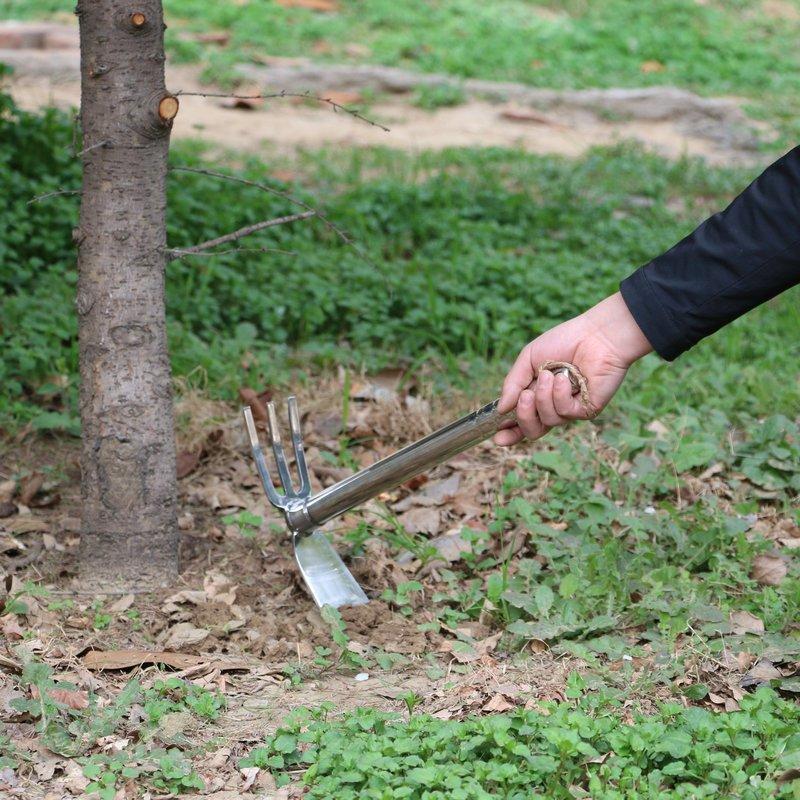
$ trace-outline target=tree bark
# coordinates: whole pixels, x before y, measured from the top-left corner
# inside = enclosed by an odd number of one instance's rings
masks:
[[[73,232],[78,249],[78,286],[76,304],[79,320],[82,438],[82,507],[81,576],[84,581],[99,588],[142,588],[169,582],[177,572],[176,470],[170,366],[166,339],[164,285],[166,263],[165,190],[170,130],[179,102],[165,90],[162,0],[79,0],[81,59],[81,121],[83,133],[83,183],[79,227]]]

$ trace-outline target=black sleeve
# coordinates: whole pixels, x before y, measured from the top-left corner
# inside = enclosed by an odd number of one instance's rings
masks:
[[[692,233],[665,253],[639,269],[621,283],[620,290],[627,305],[648,340],[659,355],[670,361],[702,339],[751,309],[800,282],[800,147],[796,147],[768,168],[723,211],[709,218]]]

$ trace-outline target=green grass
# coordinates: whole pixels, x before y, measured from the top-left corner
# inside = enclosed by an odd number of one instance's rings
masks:
[[[469,383],[490,385],[526,340],[604,297],[633,269],[664,250],[745,185],[753,172],[710,168],[696,160],[670,162],[628,146],[592,151],[577,162],[504,150],[452,150],[415,156],[383,150],[307,153],[296,163],[297,185],[270,179],[271,164],[245,159],[238,173],[317,204],[357,241],[360,253],[319,222],[294,223],[248,239],[246,246],[279,248],[292,254],[247,252],[173,261],[168,268],[167,299],[172,360],[176,374],[204,382],[215,395],[231,397],[242,383],[258,385],[302,379],[307,370],[340,363],[371,368],[400,363],[457,381],[464,363],[471,364]],[[69,154],[71,131],[66,119],[54,113],[37,116],[10,111],[1,119],[0,190],[8,201],[2,210],[0,336],[4,354],[0,374],[5,389],[0,407],[5,424],[33,419],[38,428],[74,427],[77,368],[74,250],[70,239],[77,212],[78,197],[60,196],[29,205],[34,194],[79,187],[79,165]],[[627,398],[652,415],[713,406],[735,421],[797,410],[793,379],[800,343],[800,316],[795,289],[736,323],[670,366],[651,357],[636,367]],[[293,209],[289,202],[251,187],[190,173],[172,172],[169,182],[169,242],[182,247]],[[185,145],[174,149],[173,164],[202,164],[197,152]]]
[[[456,721],[419,715],[403,721],[396,715],[363,708],[337,718],[332,715],[332,703],[320,710],[296,714],[261,746],[254,749],[240,764],[270,769],[283,784],[301,772],[307,798],[431,800],[449,798],[461,800],[528,800],[532,798],[614,800],[649,798],[796,798],[797,785],[780,779],[800,763],[800,708],[764,688],[743,700],[741,712],[716,715],[706,710],[667,703],[654,716],[637,716],[630,725],[620,719],[621,707],[598,707],[597,698],[586,698],[574,704],[541,703],[541,711],[524,711]]]
[[[482,3],[477,0],[403,0],[340,1],[337,13],[320,13],[300,8],[286,8],[273,1],[243,3],[232,0],[164,0],[170,27],[167,34],[172,55],[183,60],[205,59],[209,78],[229,78],[231,65],[269,55],[302,56],[338,62],[367,61],[453,75],[518,81],[537,86],[564,88],[627,86],[676,85],[707,95],[735,95],[750,98],[756,114],[780,123],[790,137],[798,131],[793,111],[800,96],[800,62],[796,45],[800,32],[800,5],[797,0],[785,0],[789,11],[783,18],[765,12],[759,0],[698,3],[694,0],[656,0],[642,4],[628,0],[554,0],[544,3],[510,0]],[[72,4],[61,0],[5,0],[1,6],[8,16],[25,16],[71,10]],[[203,47],[187,39],[185,33],[224,30],[232,36],[227,48]],[[642,71],[647,61],[664,65],[659,71]],[[356,57],[349,46],[355,43],[360,48]]]

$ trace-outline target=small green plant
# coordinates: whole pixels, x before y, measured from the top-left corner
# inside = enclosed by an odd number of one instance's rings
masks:
[[[222,518],[224,525],[235,525],[243,537],[253,539],[258,535],[260,528],[263,523],[263,518],[245,510],[233,515],[227,515]]]
[[[143,708],[151,725],[157,725],[165,715],[187,709],[197,716],[210,721],[216,720],[225,706],[225,697],[217,692],[211,692],[204,688],[175,677],[155,681],[152,688],[145,690],[143,697]]]
[[[91,608],[94,613],[92,623],[93,630],[104,630],[109,627],[113,618],[111,614],[102,611],[103,602],[99,600],[95,600],[92,605]]]
[[[423,698],[411,690],[400,695],[399,699],[402,700],[405,706],[409,717],[412,716],[417,705],[422,702]]]
[[[381,598],[394,606],[405,616],[411,616],[413,613],[413,595],[423,592],[423,586],[419,581],[413,580],[398,584],[396,589],[387,588],[382,594]]]
[[[98,698],[92,693],[81,694],[75,685],[54,680],[51,666],[40,662],[30,661],[24,665],[18,684],[31,698],[12,700],[12,705],[16,710],[28,713],[36,722],[36,729],[44,744],[55,752],[68,757],[74,757],[84,752],[93,745],[97,739],[110,734],[140,695],[140,687],[137,681],[130,681],[112,702],[102,705],[98,703]]]
[[[320,612],[323,619],[329,626],[332,640],[340,649],[339,661],[345,666],[352,669],[363,669],[368,667],[369,663],[363,656],[351,648],[351,641],[346,630],[346,624],[337,608],[325,605]]]
[[[20,763],[21,759],[16,747],[9,736],[4,734],[0,734],[0,769],[8,768],[9,769],[17,769]]]
[[[35,598],[42,597],[48,597],[50,593],[47,587],[32,581],[25,581],[19,589],[8,594],[3,605],[2,614],[12,614],[23,615],[27,614],[29,610],[28,606],[25,602],[25,597]]]
[[[136,631],[141,630],[142,626],[141,617],[141,613],[138,609],[133,608],[125,610],[124,617],[131,623],[131,630]]]
[[[101,800],[113,800],[121,786],[132,781],[159,791],[177,795],[193,790],[202,791],[205,787],[203,780],[194,769],[190,760],[178,749],[148,749],[141,743],[111,755],[97,754],[82,760],[82,772],[90,781],[85,790],[88,796],[96,795]]]

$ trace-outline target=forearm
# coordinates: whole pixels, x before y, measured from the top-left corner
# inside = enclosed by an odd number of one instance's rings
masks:
[[[669,361],[742,314],[800,282],[800,148],[795,148],[768,168],[723,211],[706,220],[692,234],[624,280],[620,287],[626,305],[649,341],[661,356]]]
[[[620,361],[626,368],[654,349],[629,309],[621,293],[616,292],[582,314],[590,326],[594,328],[597,336],[605,340],[610,351],[617,353]]]

